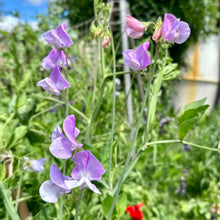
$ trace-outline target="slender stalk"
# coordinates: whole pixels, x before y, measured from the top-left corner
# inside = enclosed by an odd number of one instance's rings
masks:
[[[13,112],[3,126],[2,130],[4,130],[4,129],[7,125],[8,124],[9,124],[12,119],[13,119],[16,114],[16,112]]]
[[[93,123],[95,120],[97,116],[102,103],[103,96],[106,80],[104,79],[102,83],[101,88],[99,92],[98,102],[97,103],[91,115],[91,118],[87,121],[89,121],[87,130],[85,138],[85,140],[87,144],[91,144],[91,131]]]
[[[109,155],[108,172],[108,180],[110,188],[112,188],[111,183],[111,174],[112,158],[112,150],[113,146],[114,130],[115,114],[115,75],[116,71],[115,58],[115,54],[114,41],[113,36],[111,31],[111,41],[112,49],[113,65],[113,97],[112,114],[112,126],[111,133],[110,144]]]
[[[39,95],[34,94],[31,96],[33,96],[47,100],[51,101],[65,105],[65,102],[51,97],[46,97]],[[84,114],[80,111],[72,106],[68,103],[69,108],[75,113],[79,115],[83,118],[88,122],[89,120],[85,114]]]
[[[145,150],[147,147],[148,146],[160,144],[173,143],[182,143],[181,140],[160,140],[162,141],[157,141],[146,143],[143,145],[142,150]]]
[[[69,114],[69,98],[68,87],[65,91],[66,93],[65,102],[66,100],[65,105],[65,119]],[[62,220],[63,212],[63,202],[65,194],[61,196],[60,207],[59,219]],[[66,160],[64,160],[63,163],[63,173],[65,176],[66,170]],[[66,77],[67,82],[68,80],[68,72],[63,65],[63,68],[62,68]],[[67,55],[66,56],[66,68],[68,68],[68,64]]]
[[[16,199],[15,209],[17,212],[19,202],[20,194],[21,186],[23,178],[23,169],[22,167],[21,172],[18,184],[17,192]]]
[[[42,111],[37,113],[30,118],[30,122],[31,121],[35,118],[53,109],[59,106],[60,106],[59,102],[58,104],[53,105],[55,106],[50,106],[50,107]]]
[[[179,143],[190,145],[190,146],[198,148],[212,151],[219,152],[219,149],[215,148],[212,148],[205,146],[197,144],[183,140],[182,141],[180,140],[164,140],[160,141],[156,141],[147,143],[143,145],[142,149],[144,152],[145,148],[146,150],[148,146],[152,146],[160,144],[164,144]]]
[[[101,70],[102,74],[102,78],[104,78],[105,74],[105,56],[104,49],[101,45],[100,43],[101,51],[101,68],[102,72]]]
[[[120,72],[116,72],[115,75],[116,77],[121,76],[127,74],[137,74],[144,75],[142,71],[125,71],[127,72],[122,71]],[[113,77],[113,73],[109,73],[105,75],[105,79],[108,78],[109,78]]]
[[[187,144],[194,147],[198,148],[212,151],[219,152],[219,149],[213,148],[208,147],[200,145],[186,141],[183,140],[182,142],[183,144]]]
[[[132,142],[130,146],[129,151],[127,155],[126,161],[121,175],[119,181],[116,192],[114,196],[114,199],[108,215],[108,218],[106,219],[110,220],[111,216],[117,201],[117,199],[119,195],[120,190],[123,183],[125,174],[127,170],[127,168],[129,164],[134,147],[136,139],[138,134],[142,119],[143,119],[143,114],[144,108],[146,104],[146,102],[148,95],[146,91],[144,98],[144,101],[143,101],[140,114],[138,120],[137,125],[135,129],[134,136],[132,140]]]
[[[80,195],[78,200],[76,204],[76,212],[74,218],[74,220],[77,220],[78,218],[79,209],[81,200],[83,195],[83,190],[80,190]]]
[[[16,209],[15,208],[12,204],[11,200],[10,199],[10,193],[9,191],[5,186],[3,182],[0,182],[0,192],[1,198],[4,204],[6,209],[6,213],[8,213],[8,215],[12,218],[10,219],[16,220],[20,220],[20,218],[18,214]]]
[[[148,101],[149,105],[148,103],[148,108],[146,124],[144,138],[144,142],[148,141],[147,140],[150,127],[150,120],[151,120],[150,116],[150,112],[152,108],[151,106],[152,104],[150,97],[150,89],[149,87],[148,93],[149,97]],[[147,81],[149,81],[149,85],[151,85],[151,82],[153,78],[153,74],[155,74],[156,66],[156,62],[159,54],[160,44],[156,44],[156,48],[154,62],[153,67],[150,68],[149,80]],[[157,94],[153,94],[156,96],[157,96]]]

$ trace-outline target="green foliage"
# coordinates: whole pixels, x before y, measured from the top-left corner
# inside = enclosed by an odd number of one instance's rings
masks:
[[[60,23],[60,17],[54,16],[62,12],[62,1],[58,1],[54,12],[49,19],[42,17],[37,32],[29,26],[20,24],[12,33],[2,33],[1,43],[5,47],[2,51],[3,62],[0,68],[0,139],[1,153],[9,153],[10,149],[14,158],[13,175],[8,177],[5,166],[6,162],[1,160],[0,169],[1,190],[0,213],[0,218],[5,219],[17,215],[14,209],[14,202],[11,196],[11,190],[17,187],[24,161],[22,157],[27,156],[34,159],[47,158],[44,173],[29,173],[23,172],[23,179],[21,186],[23,193],[23,200],[26,201],[34,220],[51,219],[57,219],[59,215],[59,204],[47,204],[42,201],[39,195],[39,188],[43,181],[49,179],[49,170],[52,163],[57,164],[62,170],[62,162],[51,156],[49,149],[52,130],[58,125],[62,126],[65,109],[64,105],[65,97],[57,99],[48,95],[40,88],[36,87],[36,83],[50,73],[40,68],[41,61],[51,49],[45,45],[39,40],[42,33],[51,25]],[[219,155],[217,153],[204,151],[190,147],[190,151],[183,151],[181,143],[175,144],[161,144],[150,147],[141,155],[136,165],[125,181],[116,204],[112,219],[129,220],[129,216],[125,211],[127,205],[134,205],[142,202],[146,205],[142,209],[145,219],[158,220],[166,218],[167,220],[210,219],[212,203],[219,203],[220,175]],[[81,143],[87,143],[86,135],[88,127],[88,118],[95,111],[96,117],[91,127],[91,144],[84,144],[84,149],[89,149],[101,162],[107,172],[109,155],[109,143],[112,118],[112,95],[113,85],[111,77],[107,78],[102,88],[102,75],[98,40],[91,40],[75,39],[73,46],[66,51],[72,61],[72,66],[68,71],[71,88],[69,92],[69,99],[72,104],[84,117],[70,108],[69,114],[76,114],[76,125],[81,131],[77,140]],[[178,119],[171,106],[171,101],[170,97],[173,92],[173,86],[170,81],[179,73],[177,67],[167,55],[160,52],[156,72],[160,74],[159,83],[157,78],[152,89],[153,109],[151,114],[152,131],[150,137],[152,141],[167,139],[176,139],[179,132],[179,139],[187,138],[199,144],[217,148],[219,143],[220,129],[220,118],[219,109],[213,111],[208,115],[199,120],[207,108],[203,99],[186,106]],[[86,188],[79,212],[80,220],[105,219],[109,212],[115,190],[123,168],[128,150],[131,143],[130,136],[133,127],[129,127],[127,122],[126,113],[124,86],[122,81],[119,96],[116,100],[116,113],[111,176],[112,189],[107,185],[108,178],[106,173],[101,182],[94,182],[101,192],[101,196],[93,193]],[[75,189],[74,194],[67,194],[64,201],[64,212],[63,219],[69,220],[74,218],[76,201],[74,196],[79,197],[79,189]],[[135,77],[132,79],[132,89],[134,108],[134,127],[140,114],[141,101]],[[135,149],[132,153],[131,162],[138,151],[143,145],[143,137],[145,126],[145,115],[143,115],[139,134],[135,144]],[[79,22],[89,16],[92,7],[88,8],[88,13],[82,13],[83,4],[88,5],[90,1],[82,1],[79,6],[82,15],[78,21],[77,7],[72,6],[65,10],[75,11],[72,23]],[[148,3],[142,1],[134,2],[131,13],[138,18],[138,12],[142,13]],[[105,50],[105,56],[106,64],[105,73],[111,73],[111,50]],[[164,12],[155,2],[148,1],[152,3],[153,8],[149,9],[149,19],[152,14],[156,19],[155,9],[158,14]],[[179,194],[182,175],[186,181],[186,190],[184,195]],[[66,174],[69,176],[74,165],[72,161],[67,161]],[[163,125],[160,124],[160,120],[169,116],[171,121]],[[97,109],[95,105],[99,99],[100,92],[103,97]],[[143,85],[146,89],[147,78],[143,78]],[[168,80],[163,83],[162,91],[157,84],[161,84],[163,80]],[[167,3],[166,7],[170,6],[178,3],[172,2]],[[174,15],[188,21],[177,13]],[[71,3],[66,1],[65,9]],[[146,10],[143,19],[148,18]],[[211,8],[215,18],[215,9]],[[74,30],[69,33],[75,35]],[[136,15],[134,8],[136,3]],[[197,123],[198,127],[192,127]],[[184,4],[181,0],[179,4]],[[155,74],[156,79],[159,74]]]
[[[193,126],[195,125],[202,116],[206,110],[209,106],[210,105],[203,105],[205,101],[205,99],[201,99],[203,100],[196,101],[189,104],[185,106],[183,110],[180,114],[178,121],[178,131],[179,139],[182,140]]]

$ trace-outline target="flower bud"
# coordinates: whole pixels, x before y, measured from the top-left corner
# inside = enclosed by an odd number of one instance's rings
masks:
[[[152,39],[156,42],[158,42],[160,39],[162,35],[162,21],[161,17],[159,17],[156,24],[155,29],[155,31],[152,37]]]
[[[102,25],[99,21],[97,27],[94,23],[94,20],[91,25],[91,28],[90,28],[92,35],[94,38],[98,38],[102,33],[102,28],[103,30]]]
[[[103,42],[102,43],[102,47],[104,47],[104,48],[108,46],[110,42],[110,37],[108,36],[104,36]]]

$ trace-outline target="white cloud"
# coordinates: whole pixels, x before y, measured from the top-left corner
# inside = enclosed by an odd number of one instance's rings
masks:
[[[44,2],[49,0],[27,0],[30,4],[35,5],[37,6],[42,4]]]
[[[34,21],[28,21],[28,23],[31,27],[32,26],[33,29],[36,30],[38,29],[38,21],[32,20]]]
[[[9,16],[5,16],[1,17],[0,22],[0,30],[10,32],[20,23],[24,24],[25,22],[16,17],[8,15]],[[38,21],[34,20],[26,22],[31,26],[32,26],[33,29],[36,30],[38,29]]]
[[[18,20],[20,19],[13,16],[7,15],[9,16],[5,16],[1,17],[0,22],[0,30],[7,31],[7,32],[11,32],[14,28],[14,27],[18,25],[20,20]]]

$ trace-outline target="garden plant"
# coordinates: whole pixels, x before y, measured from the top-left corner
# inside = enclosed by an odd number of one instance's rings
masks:
[[[186,105],[179,113],[175,113],[170,107],[170,97],[164,90],[170,91],[175,94],[174,89],[168,88],[172,81],[180,77],[178,66],[169,55],[169,48],[176,44],[184,44],[190,37],[191,30],[189,24],[172,14],[167,12],[156,20],[148,21],[140,21],[130,15],[126,16],[125,32],[129,38],[137,39],[135,47],[124,51],[120,54],[114,40],[114,33],[109,22],[109,5],[98,1],[94,1],[94,19],[91,25],[91,37],[90,44],[86,43],[86,39],[79,41],[76,34],[67,23],[55,20],[52,28],[44,24],[37,32],[43,35],[41,41],[30,26],[22,24],[15,29],[13,34],[1,33],[10,40],[3,54],[4,63],[1,69],[0,86],[1,90],[0,133],[1,158],[0,189],[0,219],[70,219],[79,220],[102,219],[132,219],[136,220],[149,219],[153,220],[160,219],[170,220],[181,219],[216,219],[220,208],[219,183],[219,165],[216,164],[219,158],[219,113],[214,111],[209,116],[204,114],[209,106],[205,104],[205,98]],[[125,104],[126,96],[122,90],[122,77],[127,73],[131,74],[134,106],[134,122],[130,126],[127,121]],[[136,79],[137,75],[141,76],[143,81],[144,95],[141,100]],[[129,66],[130,72],[117,71],[117,64]]]

